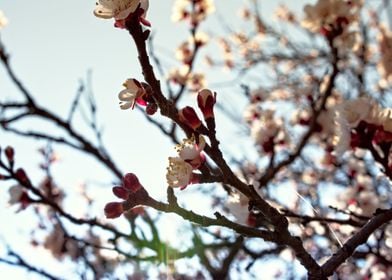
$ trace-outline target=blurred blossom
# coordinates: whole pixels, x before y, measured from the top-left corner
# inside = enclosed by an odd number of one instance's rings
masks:
[[[24,187],[22,187],[18,185],[13,185],[15,186],[10,187],[9,192],[9,199],[8,203],[11,205],[13,205],[19,203],[21,199],[25,192],[23,188]]]
[[[166,179],[169,186],[174,187],[178,187],[185,188],[189,184],[197,182],[197,177],[192,171],[197,169],[203,164],[205,160],[205,156],[202,152],[205,146],[205,138],[200,134],[197,142],[194,135],[190,139],[185,139],[179,144],[175,148],[179,157],[169,157],[169,165],[167,169]]]
[[[380,58],[377,64],[377,69],[382,79],[381,84],[385,84],[385,87],[392,84],[392,32],[384,26],[382,26],[379,33],[378,38]]]
[[[193,56],[193,52],[191,49],[190,43],[188,42],[183,42],[176,50],[175,55],[176,59],[185,64],[190,64],[190,63],[192,60]]]
[[[296,18],[293,12],[288,9],[286,5],[280,4],[274,13],[274,16],[276,20],[280,20],[289,22],[293,23],[296,22]]]
[[[275,116],[275,111],[271,109],[261,110],[259,117],[253,120],[250,125],[251,130],[250,132],[251,136],[257,145],[260,145],[266,153],[271,152],[274,148],[276,144],[287,144],[289,140],[288,136],[284,127],[283,119]]]
[[[196,45],[200,47],[200,46],[204,46],[209,41],[209,37],[207,33],[199,31],[197,31],[196,34],[188,39],[189,42]]]
[[[358,19],[360,9],[363,5],[362,0],[355,0],[351,1],[347,0],[319,0],[313,5],[308,4],[304,7],[305,17],[301,23],[303,27],[313,32],[320,32],[324,28],[329,29],[335,27],[341,21],[344,19],[348,24]]]
[[[8,20],[4,14],[2,10],[0,10],[0,30],[8,24]]]
[[[184,65],[179,68],[177,68],[170,70],[169,74],[168,79],[175,83],[179,84],[180,85],[185,85],[187,82],[189,74],[189,67],[188,65]]]
[[[225,204],[225,206],[229,211],[235,218],[238,223],[246,225],[248,224],[249,217],[250,213],[248,210],[248,206],[249,202],[248,198],[244,195],[240,193],[236,192],[235,192],[230,195]]]
[[[187,20],[194,26],[198,25],[202,21],[206,19],[207,15],[215,11],[213,0],[201,0],[197,1],[187,0],[176,0],[173,7],[172,17],[171,17],[173,21],[177,22],[178,21],[183,21]]]
[[[43,245],[44,245],[45,249],[49,250],[54,257],[59,260],[62,260],[65,256],[69,256],[71,259],[75,260],[79,257],[81,252],[78,245],[76,241],[72,239],[66,237],[65,232],[59,224],[55,224],[49,235],[47,235]]]
[[[187,83],[187,85],[191,91],[197,92],[206,87],[207,85],[206,78],[205,80],[205,75],[201,73],[191,73],[188,78]]]

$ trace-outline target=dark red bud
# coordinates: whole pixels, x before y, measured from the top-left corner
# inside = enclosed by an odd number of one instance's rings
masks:
[[[157,104],[155,103],[149,103],[146,108],[146,112],[148,115],[152,115],[155,114],[158,108]]]
[[[11,163],[14,162],[14,150],[11,146],[7,146],[5,149],[5,151],[4,151],[8,161]]]
[[[136,175],[132,173],[127,173],[123,178],[123,188],[130,191],[131,193],[135,193],[136,192],[140,189],[142,188],[142,186],[139,181]]]
[[[129,191],[121,186],[116,186],[112,188],[112,192],[115,193],[113,194],[119,198],[126,200],[127,200],[129,195]]]
[[[109,202],[111,203],[107,203],[104,208],[104,211],[106,218],[111,219],[119,217],[124,212],[122,203],[116,202]]]
[[[201,122],[197,115],[195,111],[192,107],[188,106],[179,111],[179,113],[180,121],[192,128],[194,130],[195,130],[201,126]]]
[[[27,184],[29,182],[29,178],[28,178],[26,173],[25,173],[24,169],[20,168],[18,169],[17,169],[15,174],[17,179],[23,184]]]

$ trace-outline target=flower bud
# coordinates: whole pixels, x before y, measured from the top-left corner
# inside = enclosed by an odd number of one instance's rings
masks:
[[[201,125],[201,122],[197,115],[195,111],[192,107],[188,106],[179,111],[179,113],[180,121],[192,128],[194,130],[198,129]]]
[[[208,89],[204,89],[200,91],[199,92],[197,98],[198,105],[203,114],[205,121],[209,118],[213,118],[214,117],[213,108],[216,101],[216,96]]]
[[[7,146],[5,149],[5,151],[4,151],[8,161],[11,163],[15,162],[14,161],[14,150],[11,146]]]
[[[111,203],[107,203],[104,208],[104,211],[106,218],[111,219],[119,217],[124,212],[122,203],[118,202],[109,202]]]
[[[132,193],[134,193],[138,191],[142,186],[139,181],[136,175],[132,173],[127,173],[123,178],[123,188],[124,188]]]
[[[116,186],[112,188],[112,190],[113,194],[119,198],[126,200],[127,200],[129,195],[129,191],[123,187],[121,186]]]
[[[148,103],[147,107],[146,108],[146,112],[148,115],[152,115],[155,114],[158,108],[158,105],[155,103]]]
[[[20,168],[18,169],[17,169],[15,174],[17,179],[23,184],[27,184],[29,182],[29,178],[28,178],[26,173],[25,173],[24,169]]]

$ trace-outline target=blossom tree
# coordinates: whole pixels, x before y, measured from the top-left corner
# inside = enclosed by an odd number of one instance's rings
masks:
[[[40,143],[40,177],[27,168],[17,145],[1,143],[0,188],[9,192],[9,205],[17,210],[12,219],[21,219],[21,213],[30,212],[35,224],[26,238],[37,253],[31,254],[15,249],[4,240],[0,263],[25,269],[43,278],[62,279],[329,279],[392,279],[392,193],[392,2],[384,0],[317,0],[305,5],[301,14],[281,5],[273,12],[273,17],[267,18],[261,14],[262,1],[248,0],[240,10],[238,22],[228,21],[213,0],[175,0],[171,8],[174,26],[186,26],[189,36],[171,54],[175,60],[174,66],[165,62],[166,53],[162,53],[154,46],[165,44],[156,40],[155,33],[173,32],[159,28],[149,14],[155,3],[147,0],[99,0],[92,9],[97,20],[105,20],[130,40],[137,52],[139,77],[119,77],[125,89],[113,89],[113,99],[118,98],[124,114],[142,114],[147,129],[156,129],[176,147],[172,155],[155,155],[155,161],[167,161],[165,197],[155,197],[151,191],[154,187],[144,183],[156,170],[140,174],[119,165],[111,154],[111,144],[105,144],[97,119],[97,105],[89,83],[82,83],[66,116],[42,105],[40,99],[25,86],[12,65],[6,42],[0,42],[0,61],[17,92],[12,98],[0,99],[0,121],[2,133],[13,135],[25,141],[32,139]],[[85,209],[76,211],[74,196],[52,169],[60,163],[57,151],[61,147],[94,159],[112,176],[113,183],[104,183],[104,207],[97,208],[97,201],[83,185],[77,194]],[[58,262],[66,262],[73,269],[66,276],[37,261],[44,250]],[[162,232],[169,227],[177,228],[176,242],[162,239]],[[56,126],[53,130],[27,125],[33,119]],[[7,19],[0,12],[0,29],[6,27]],[[123,126],[132,130],[134,123],[124,120]]]

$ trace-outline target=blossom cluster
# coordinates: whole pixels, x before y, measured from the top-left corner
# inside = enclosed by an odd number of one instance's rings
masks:
[[[357,215],[361,215],[367,217],[371,217],[377,208],[382,208],[384,203],[375,193],[375,186],[374,184],[379,182],[373,182],[372,178],[367,174],[367,170],[363,162],[359,160],[360,158],[355,159],[351,159],[348,163],[348,172],[351,178],[351,185],[344,190],[338,197],[334,205],[341,209],[346,209],[351,212]],[[356,155],[359,157],[359,153]]]
[[[305,17],[302,22],[302,26],[308,29],[313,32],[320,32],[326,35],[334,30],[339,29],[345,29],[349,25],[358,19],[360,10],[363,4],[363,0],[319,0],[313,5],[308,4],[304,7]]]
[[[179,156],[175,157],[169,157],[169,164],[166,176],[168,185],[172,187],[179,187],[184,188],[189,184],[198,182],[198,174],[192,172],[198,169],[204,164],[205,156],[202,152],[206,144],[204,137],[200,133],[202,129],[204,134],[206,129],[192,107],[188,106],[179,111],[179,120],[192,129],[194,133],[191,138],[182,140],[184,141],[175,147]],[[213,108],[216,101],[216,96],[209,89],[203,89],[198,94],[197,98],[198,106],[209,128],[214,129],[210,124],[214,124],[214,113]]]
[[[183,86],[188,86],[190,90],[196,92],[205,87],[206,85],[205,75],[202,73],[198,73],[190,70],[195,58],[195,54],[197,50],[207,44],[208,40],[208,36],[206,33],[198,31],[191,37],[186,41],[180,44],[180,46],[176,48],[175,55],[176,59],[181,63],[181,65],[170,70],[168,77],[169,80],[174,83]]]
[[[107,203],[104,208],[105,216],[108,218],[116,218],[120,216],[124,213],[140,205],[143,205],[143,202],[149,197],[148,194],[144,188],[140,183],[136,175],[132,173],[128,173],[123,176],[122,185],[114,186],[112,189],[113,194],[117,197],[123,200],[122,202],[113,202]]]
[[[252,103],[244,110],[243,116],[246,121],[250,126],[250,133],[256,145],[261,147],[264,152],[268,153],[273,152],[276,144],[281,145],[287,145],[289,142],[289,138],[284,124],[284,120],[280,117],[275,116],[275,110],[270,108],[271,109],[264,109],[260,107],[258,103]]]
[[[169,164],[166,176],[167,182],[170,187],[180,187],[183,189],[189,184],[198,182],[198,175],[192,171],[197,169],[203,164],[205,160],[205,156],[202,152],[205,146],[205,140],[203,136],[199,135],[197,142],[194,135],[189,139],[184,139],[183,142],[177,145],[176,148],[178,155],[177,157],[169,157]]]
[[[392,132],[392,108],[381,108],[373,99],[365,97],[346,101],[331,108],[326,112],[327,116],[325,124],[333,125],[332,129],[333,133],[332,143],[338,156],[353,147],[357,146],[359,140],[358,138],[361,127],[365,126],[368,128],[372,127],[379,132],[373,134],[373,139],[368,139],[377,144],[385,141]]]
[[[379,144],[390,140],[392,133],[392,108],[382,108],[376,101],[369,97],[355,98],[357,99],[330,102],[332,103],[326,110],[322,111],[317,121],[316,132],[320,132],[334,151],[337,156],[341,156],[345,152],[359,146],[366,140],[375,144]],[[300,110],[295,112],[292,122],[302,125],[308,125],[312,114],[305,110]],[[372,139],[366,139],[369,135]],[[370,136],[369,130],[373,131]]]
[[[212,13],[215,9],[214,5],[213,0],[176,0],[176,1],[173,7],[172,20],[175,21],[179,21],[190,20],[191,25],[195,26],[199,24],[204,20],[205,20],[208,14]]]

